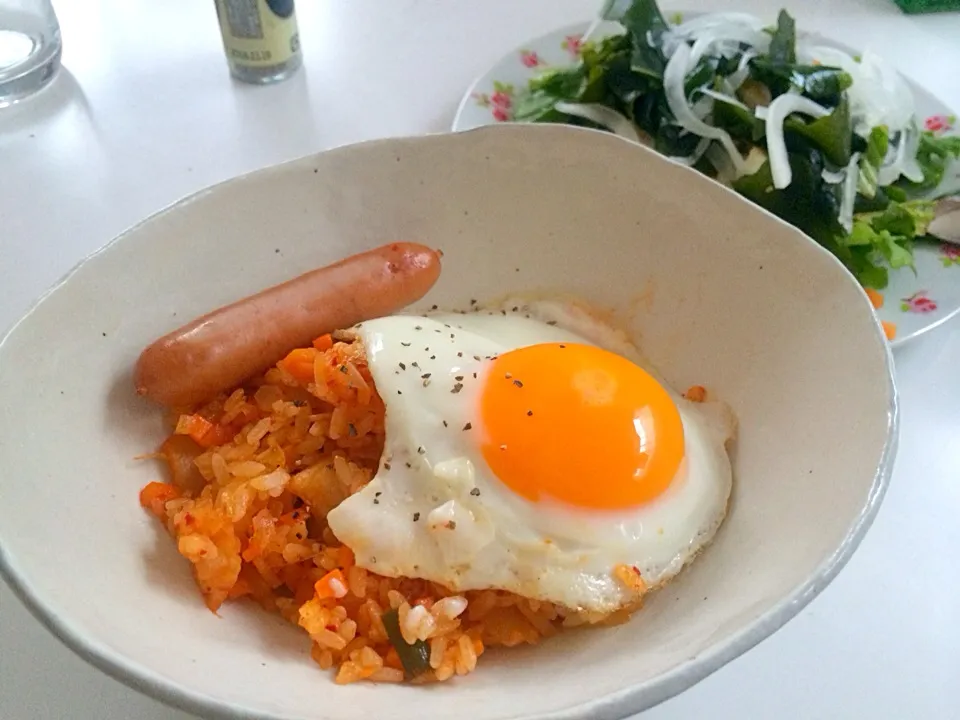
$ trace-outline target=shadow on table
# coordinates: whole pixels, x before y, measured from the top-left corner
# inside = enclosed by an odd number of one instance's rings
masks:
[[[96,130],[92,109],[82,88],[76,78],[66,67],[62,67],[53,81],[46,87],[35,94],[8,107],[0,109],[0,137],[6,134],[17,134],[39,127],[60,115],[71,110],[76,110],[89,121],[92,127]]]

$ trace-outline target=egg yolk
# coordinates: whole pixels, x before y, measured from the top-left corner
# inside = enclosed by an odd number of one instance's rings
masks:
[[[480,398],[480,415],[482,422],[481,452],[494,474],[514,492],[534,502],[547,497],[578,507],[594,509],[621,509],[646,503],[663,493],[674,479],[684,456],[684,429],[676,405],[662,386],[647,372],[626,359],[602,349],[580,344],[545,343],[503,353],[491,363]]]

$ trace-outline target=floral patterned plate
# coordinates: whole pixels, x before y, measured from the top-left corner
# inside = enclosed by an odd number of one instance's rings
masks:
[[[896,347],[941,324],[960,311],[960,246],[945,244],[921,244],[915,247],[916,272],[906,268],[891,272],[889,285],[883,292],[884,304],[878,311],[879,318],[896,326],[896,335],[891,345]],[[582,35],[590,24],[586,22],[556,30],[533,40],[505,56],[471,86],[460,104],[452,128],[458,131],[512,120],[512,108],[516,96],[532,77],[547,67],[569,65],[579,58]],[[918,114],[925,119],[925,128],[938,133],[948,133],[960,128],[955,115],[930,93],[909,81],[914,95]],[[944,187],[960,189],[960,162],[949,171]],[[820,42],[851,50],[826,38],[820,38]]]

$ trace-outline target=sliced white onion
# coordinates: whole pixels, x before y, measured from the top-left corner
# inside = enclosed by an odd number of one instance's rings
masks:
[[[825,168],[821,174],[822,179],[828,184],[838,184],[842,182],[846,179],[847,175],[846,171],[843,169],[836,171],[832,171]]]
[[[714,105],[713,98],[707,95],[704,88],[698,89],[703,92],[704,96],[700,98],[691,105],[692,112],[701,120],[704,120],[712,112]]]
[[[707,53],[716,47],[719,54],[729,57],[734,55],[739,49],[739,44],[744,43],[755,48],[764,48],[769,47],[770,37],[767,33],[740,26],[717,26],[706,30],[697,35],[692,48],[690,64],[695,67]]]
[[[924,178],[924,174],[917,160],[917,154],[920,142],[920,134],[915,125],[911,125],[905,132],[905,138],[903,142],[905,159],[901,168],[901,174],[909,180],[913,182],[922,182]]]
[[[784,134],[784,123],[787,117],[794,113],[801,113],[819,118],[829,115],[830,111],[822,106],[800,95],[784,94],[773,101],[768,108],[765,122],[766,128],[766,139],[774,188],[783,189],[789,186],[792,180],[792,174]]]
[[[686,39],[691,39],[696,37],[701,33],[709,29],[724,28],[744,28],[758,32],[763,31],[766,25],[760,18],[746,13],[730,12],[717,12],[704,14],[690,19],[679,24],[672,30],[677,36]]]
[[[905,133],[900,133],[896,144],[892,143],[888,151],[888,157],[878,170],[878,178],[877,182],[878,186],[886,186],[891,184],[897,180],[901,175],[906,156],[907,145]]]
[[[891,148],[893,157],[880,168],[878,174],[878,186],[885,187],[895,182],[901,175],[914,182],[919,182],[923,180],[923,173],[916,158],[920,137],[916,126],[912,124],[899,134],[895,147]]]
[[[604,22],[604,18],[600,15],[594,19],[580,38],[581,42],[587,42],[598,30]]]
[[[915,115],[915,107],[911,91],[902,76],[887,62],[878,55],[868,49],[863,53],[859,65],[861,70],[859,80],[872,89],[871,98],[881,116],[874,125],[885,124],[894,131],[908,127]]]
[[[601,20],[612,21],[617,21],[621,19],[629,9],[632,4],[630,0],[605,0],[598,15]]]
[[[845,176],[841,192],[841,198],[839,214],[838,218],[841,225],[848,233],[852,230],[854,207],[856,198],[859,175],[859,165],[860,153],[854,153],[851,158],[845,171]]]
[[[750,112],[748,107],[735,96],[726,94],[709,88],[701,88],[700,91],[705,95],[717,101],[738,107],[745,111]]]
[[[590,40],[596,35],[608,35],[612,34],[607,26],[616,27],[615,23],[621,19],[631,5],[630,0],[605,0],[601,9],[590,25],[580,38],[582,44]]]
[[[675,33],[673,29],[669,29],[661,35],[660,48],[666,58],[671,58],[677,47],[685,42],[684,38],[681,37]]]
[[[640,144],[649,144],[649,138],[641,136],[640,131],[630,119],[610,107],[597,103],[578,103],[560,102],[556,104],[556,109],[561,112],[589,120],[611,131],[619,136]]]
[[[850,75],[853,81],[851,87],[847,90],[855,131],[863,137],[867,137],[871,129],[879,125],[885,125],[892,131],[899,131],[909,126],[915,114],[914,100],[909,87],[893,67],[869,50],[864,51],[859,62],[847,53],[835,47],[799,44],[797,50],[799,60],[807,64],[818,63],[826,66],[839,67]]]
[[[761,120],[766,120],[768,116],[769,112],[769,108],[766,106],[758,106],[754,109],[754,113],[757,118]]]
[[[729,76],[725,81],[728,91],[732,93],[736,92],[743,84],[750,74],[749,61],[758,56],[757,52],[753,50],[747,50],[742,55],[736,71]]]
[[[668,62],[664,74],[664,88],[667,102],[679,125],[690,132],[703,137],[718,140],[730,156],[738,177],[743,174],[744,162],[731,137],[725,130],[710,125],[698,118],[688,103],[685,92],[685,80],[691,54],[690,47],[685,43],[680,43]]]
[[[685,157],[681,156],[670,156],[669,159],[679,164],[690,166],[694,165],[699,161],[711,144],[712,140],[708,138],[701,138],[701,139],[691,155]]]

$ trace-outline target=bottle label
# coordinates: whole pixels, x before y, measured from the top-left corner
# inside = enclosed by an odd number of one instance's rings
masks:
[[[232,63],[250,67],[266,67],[283,64],[299,53],[300,45],[293,0],[216,0],[216,4],[225,50]]]

